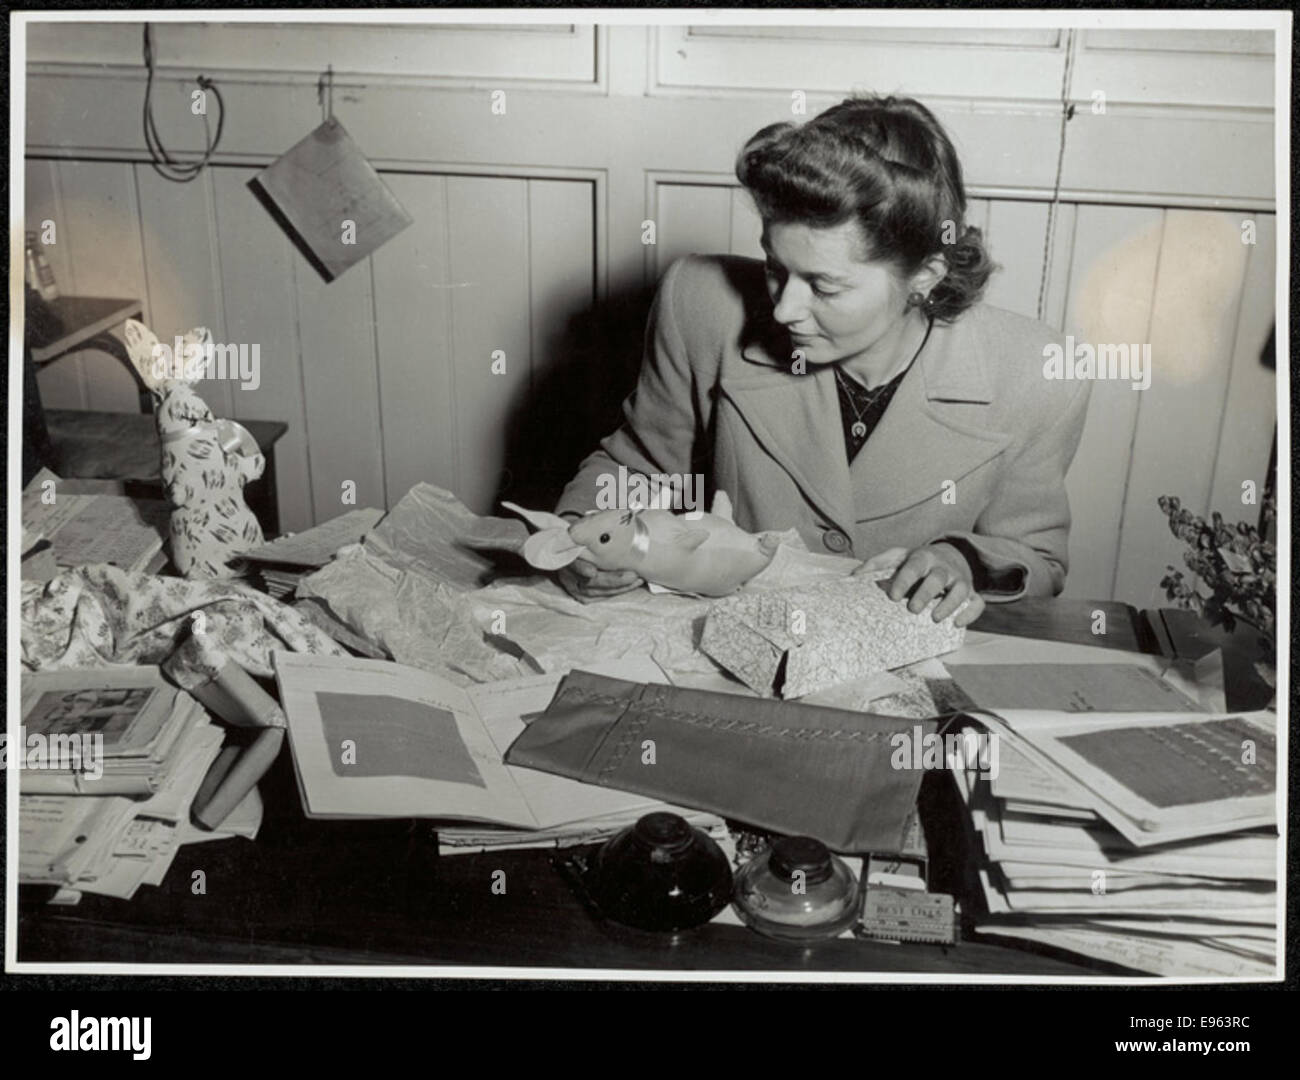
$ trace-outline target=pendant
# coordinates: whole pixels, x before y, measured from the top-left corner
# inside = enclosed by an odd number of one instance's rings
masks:
[[[861,439],[865,437],[867,433],[866,425],[861,421],[856,421],[851,428],[851,432],[854,438]]]

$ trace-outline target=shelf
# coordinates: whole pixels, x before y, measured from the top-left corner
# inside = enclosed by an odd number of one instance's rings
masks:
[[[142,302],[138,300],[94,297],[60,296],[53,300],[28,304],[26,335],[31,358],[38,364],[47,363],[104,333],[128,319],[142,315]]]

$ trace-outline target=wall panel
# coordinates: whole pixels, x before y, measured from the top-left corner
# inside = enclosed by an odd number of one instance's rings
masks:
[[[289,429],[275,447],[280,526],[286,531],[298,531],[314,523],[303,377],[298,334],[298,315],[293,260],[301,260],[282,231],[270,225],[259,202],[247,185],[255,169],[222,168],[212,170],[214,224],[227,342],[259,346],[260,381],[256,389],[231,388],[234,418],[285,421]]]
[[[736,187],[731,189],[731,196],[728,253],[742,255],[754,258],[765,258],[761,243],[762,223],[752,200],[743,189]]]
[[[504,445],[512,416],[524,400],[530,384],[530,367],[528,181],[517,179],[456,176],[447,179],[450,260],[457,287],[452,290],[451,336],[456,408],[455,431],[456,491],[470,508],[481,514],[492,510],[505,462]],[[494,352],[504,355],[504,371],[494,374]]]
[[[1036,202],[1001,200],[990,200],[987,232],[989,250],[999,269],[991,278],[985,297],[989,303],[1031,318],[1036,318],[1042,270],[1049,204]]]
[[[345,481],[354,485],[355,506],[385,506],[385,495],[372,292],[368,260],[355,265],[328,284],[297,250],[291,258],[298,316],[314,521],[325,521],[352,507],[342,502]]]
[[[143,299],[147,325],[152,323],[141,240],[141,216],[132,164],[113,162],[64,161],[57,163],[57,181],[61,199],[69,269],[66,290],[69,294]],[[115,411],[139,412],[139,384],[120,359],[98,350],[85,350],[81,355],[86,381],[86,408]]]
[[[597,36],[596,27],[567,24],[516,24],[502,28],[482,24],[440,25],[325,25],[157,23],[151,25],[156,63],[161,68],[201,68],[206,71],[299,73],[314,78],[331,62],[337,83],[345,90],[355,74],[399,78],[556,82],[560,84],[595,82]],[[28,31],[29,56],[36,62],[142,66],[142,27],[133,23],[35,24]]]
[[[150,326],[162,343],[172,346],[176,335],[198,326],[208,327],[216,343],[227,343],[219,270],[214,249],[216,236],[212,189],[212,170],[188,183],[177,183],[164,179],[151,168],[138,164],[135,169],[140,202],[140,227],[151,316]],[[194,386],[217,416],[231,416],[234,410],[233,383],[230,379],[200,379]]]
[[[656,183],[651,191],[655,206],[656,243],[650,251],[655,277],[661,276],[675,260],[687,254],[727,252],[731,247],[732,196],[730,187],[688,183]]]
[[[450,347],[451,295],[464,284],[453,277],[449,262],[446,178],[439,176],[394,173],[384,180],[414,218],[414,223],[372,255],[387,502],[390,507],[416,482],[429,482],[453,491],[456,487],[454,427],[457,413]]]
[[[1276,428],[1276,373],[1261,363],[1261,355],[1275,318],[1276,219],[1271,215],[1256,216],[1256,242],[1249,252],[1227,394],[1225,400],[1208,508],[1222,513],[1228,521],[1257,519],[1257,507],[1242,505],[1243,481],[1254,481],[1258,495],[1263,494],[1269,457]]]
[[[48,221],[54,224],[54,243],[41,246],[61,292],[70,293],[72,285],[71,262],[67,256],[67,244],[60,242],[61,234],[66,240],[66,222],[60,208],[56,163],[48,160],[30,160],[25,163],[26,231],[43,232],[43,223]],[[43,403],[50,408],[86,408],[86,390],[81,354],[73,353],[46,364],[38,369],[37,382]]]
[[[1178,495],[1193,510],[1203,513],[1207,505],[1237,322],[1248,249],[1240,242],[1239,215],[1169,210],[1166,214],[1152,308],[1150,338],[1154,366],[1150,390],[1142,391],[1125,504],[1115,588],[1115,597],[1144,607],[1164,599],[1158,585],[1167,563],[1176,562],[1181,544],[1171,533],[1155,501],[1162,494]]]
[[[1078,207],[1070,271],[1070,297],[1065,316],[1065,331],[1079,342],[1149,341],[1151,312],[1162,228],[1162,212],[1140,207]],[[1100,382],[1093,384],[1085,429],[1066,483],[1073,520],[1070,543],[1070,566],[1066,589],[1067,595],[1110,598],[1113,591],[1131,450],[1141,396],[1123,383]]]

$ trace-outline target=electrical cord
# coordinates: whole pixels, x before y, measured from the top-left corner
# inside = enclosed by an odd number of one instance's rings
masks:
[[[1072,72],[1075,48],[1075,32],[1072,28],[1067,34],[1061,97],[1061,115],[1058,145],[1058,153],[1052,197],[1049,203],[1037,305],[1037,318],[1043,321],[1045,313],[1047,285],[1053,259],[1057,213],[1060,202],[1063,166],[1066,143],[1068,122],[1073,118],[1075,110],[1070,100]]]
[[[153,46],[150,26],[146,23],[144,27],[143,54],[147,72],[147,79],[143,110],[143,121],[145,141],[151,157],[151,165],[158,174],[173,182],[184,183],[192,181],[209,163],[219,143],[224,123],[224,102],[214,82],[201,74],[195,80],[204,92],[210,91],[217,102],[218,110],[215,138],[212,134],[205,108],[203,114],[207,146],[202,157],[194,161],[184,161],[174,158],[163,145],[153,117],[152,94],[155,72]]]

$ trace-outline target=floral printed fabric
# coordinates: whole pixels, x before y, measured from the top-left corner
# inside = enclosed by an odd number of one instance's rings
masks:
[[[344,650],[296,611],[242,584],[127,573],[108,564],[93,564],[66,570],[46,583],[24,582],[21,605],[22,660],[28,670],[102,666],[120,663],[157,664],[182,687],[191,691],[210,681],[228,661],[234,661],[254,676],[272,677],[271,653],[275,648],[307,653],[346,656]]]

